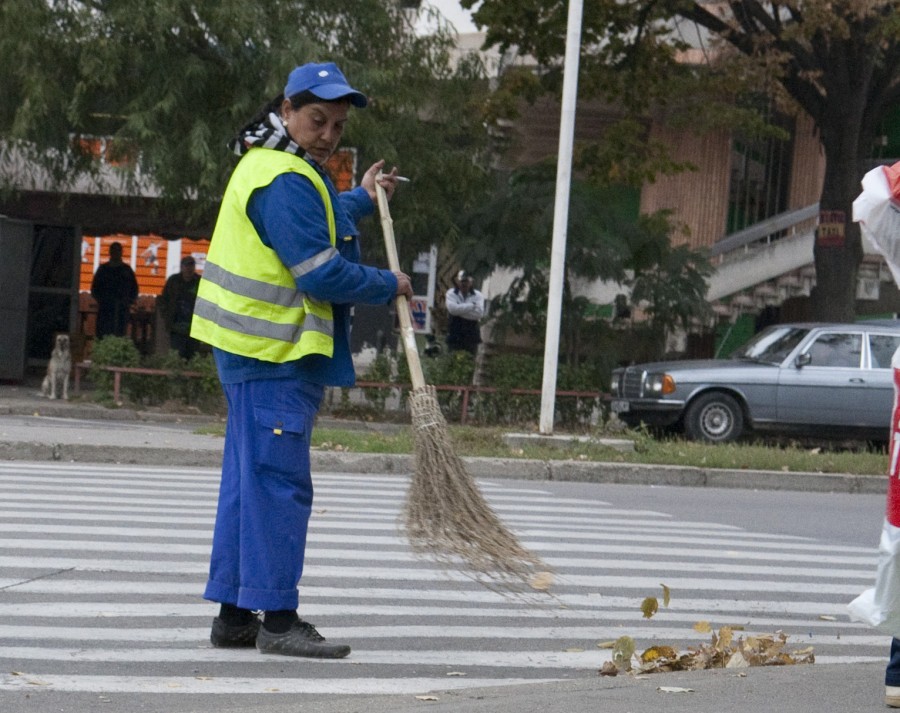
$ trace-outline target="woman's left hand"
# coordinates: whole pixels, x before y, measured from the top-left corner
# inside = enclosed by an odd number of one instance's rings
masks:
[[[388,200],[390,200],[397,186],[397,168],[395,167],[388,173],[383,173],[379,179],[378,176],[379,172],[383,172],[383,168],[385,164],[385,160],[380,160],[374,164],[367,170],[362,179],[361,185],[368,193],[372,201],[376,202],[377,198],[376,191],[376,182],[381,185],[385,192]]]

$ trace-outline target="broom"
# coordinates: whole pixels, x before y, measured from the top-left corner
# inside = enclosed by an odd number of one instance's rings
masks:
[[[404,512],[405,529],[413,551],[449,565],[461,566],[465,572],[483,583],[516,590],[523,585],[535,590],[547,590],[552,579],[541,559],[522,546],[515,535],[508,530],[484,498],[477,485],[452,447],[447,428],[434,388],[425,383],[406,297],[398,294],[396,301],[402,340],[413,387],[410,397],[411,418],[414,431],[415,469],[407,495]],[[390,270],[400,270],[393,228],[386,193],[376,180],[377,200]]]

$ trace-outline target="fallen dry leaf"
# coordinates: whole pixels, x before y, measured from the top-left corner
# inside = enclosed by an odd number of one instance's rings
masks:
[[[635,651],[635,641],[630,637],[626,636],[622,636],[614,644],[612,656],[612,662],[621,670],[631,670],[631,659]]]
[[[599,676],[618,676],[618,667],[611,661],[604,662],[599,670]]]
[[[663,605],[668,608],[670,601],[670,588],[664,584],[660,584],[663,590]]]
[[[463,677],[467,675],[465,672],[454,671],[452,672],[448,672],[446,675],[449,677]]]
[[[429,695],[418,695],[420,696],[415,696],[416,700],[427,701],[438,701],[439,699],[438,697]]]
[[[648,649],[640,656],[636,673],[658,673],[674,671],[711,669],[718,668],[741,669],[754,666],[764,666],[810,664],[815,662],[814,649],[810,647],[792,651],[785,650],[787,637],[783,632],[735,639],[730,627],[723,627],[718,631],[711,634],[710,643],[688,648],[688,652],[680,654],[671,647],[655,646]]]
[[[708,621],[702,620],[704,621],[699,621],[694,624],[693,627],[694,630],[700,633],[708,633],[712,631],[712,627]]]
[[[646,597],[641,604],[641,610],[643,614],[643,617],[648,619],[653,617],[658,610],[659,606],[658,600],[654,597]]]
[[[662,686],[657,688],[658,691],[666,693],[689,693],[694,692],[694,689],[679,687],[672,687]]]
[[[733,669],[750,667],[750,664],[740,651],[737,651],[729,658],[726,664],[726,668]]]
[[[607,641],[605,642],[598,642],[595,646],[599,649],[613,649],[616,643],[615,641]]]

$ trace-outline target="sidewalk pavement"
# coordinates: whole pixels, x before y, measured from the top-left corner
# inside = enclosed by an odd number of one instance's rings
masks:
[[[424,702],[412,696],[318,696],[304,703],[305,709],[323,713],[400,713],[427,708],[438,713],[500,713],[592,711],[699,713],[727,710],[736,713],[771,713],[790,712],[843,713],[883,710],[883,676],[885,661],[824,666],[812,665],[671,673],[637,677],[622,675],[612,678],[591,674],[574,680],[435,692],[436,701]],[[214,467],[221,466],[223,438],[202,433],[216,419],[206,416],[106,408],[86,400],[52,401],[41,397],[36,386],[0,384],[0,460],[63,461]],[[565,461],[548,462],[495,458],[466,458],[466,465],[473,477],[761,489],[885,493],[886,477],[747,471],[719,471],[711,469]],[[314,451],[313,470],[329,472],[412,473],[413,457]],[[269,701],[257,707],[242,708],[241,713],[296,713],[299,704]],[[319,423],[350,428],[379,428],[362,422],[335,422],[323,417]]]
[[[209,416],[170,413],[154,410],[111,409],[84,399],[50,400],[41,396],[36,386],[0,384],[0,459],[13,460],[133,463],[166,466],[193,466],[217,468],[221,466],[223,438],[202,431],[217,419]],[[609,483],[880,494],[886,492],[887,476],[735,470],[658,465],[637,465],[613,462],[601,463],[570,460],[539,461],[508,458],[466,458],[466,467],[475,478],[502,478]],[[410,474],[414,469],[412,454],[390,455],[313,450],[312,469],[322,472],[362,473],[367,472]],[[358,421],[343,421],[320,416],[317,424],[345,428],[380,429],[386,426]]]

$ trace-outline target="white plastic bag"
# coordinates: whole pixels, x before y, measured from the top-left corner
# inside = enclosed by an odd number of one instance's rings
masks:
[[[853,220],[860,223],[863,236],[884,256],[896,283],[900,286],[900,161],[892,166],[880,166],[866,173],[862,181],[863,191],[853,203]]]
[[[863,622],[893,636],[900,638],[900,529],[885,519],[879,546],[879,553],[875,587],[866,590],[848,605],[851,620]]]
[[[892,356],[892,365],[894,385],[894,403],[891,422],[890,457],[888,472],[887,508],[878,550],[878,561],[875,586],[865,591],[848,605],[850,618],[867,624],[900,639],[900,348]]]

